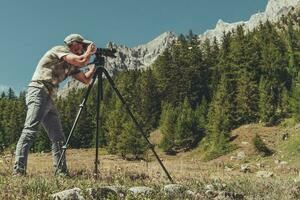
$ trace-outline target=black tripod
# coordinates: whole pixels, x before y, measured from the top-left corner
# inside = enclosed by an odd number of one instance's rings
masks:
[[[98,86],[96,116],[96,143],[95,166],[95,170],[94,172],[97,179],[98,176],[99,153],[98,155],[99,144],[100,118],[100,103],[103,98],[103,73],[111,86],[116,93],[119,98],[138,129],[146,141],[149,147],[152,151],[163,170],[171,183],[174,183],[169,173],[163,164],[155,150],[153,145],[151,144],[143,130],[132,113],[129,107],[117,88],[114,83],[111,77],[105,68],[103,67],[105,62],[104,58],[101,54],[96,55],[96,57],[93,63],[90,64],[96,64],[96,70],[93,76],[92,82],[89,85],[83,99],[82,103],[80,104],[80,108],[78,112],[72,127],[66,142],[62,149],[62,153],[59,160],[55,173],[56,174],[58,170],[66,151],[69,141],[74,130],[80,115],[86,103],[91,90],[97,78],[98,78]]]

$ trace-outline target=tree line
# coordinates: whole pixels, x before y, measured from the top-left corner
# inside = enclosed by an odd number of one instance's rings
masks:
[[[113,76],[115,83],[145,131],[149,136],[152,131],[159,129],[162,135],[162,139],[158,145],[165,153],[171,154],[192,149],[199,146],[205,150],[207,159],[215,158],[235,148],[230,142],[232,129],[244,124],[255,123],[263,123],[267,126],[274,126],[288,117],[300,121],[300,28],[300,13],[291,13],[276,23],[267,22],[261,24],[252,31],[246,31],[242,25],[236,29],[224,34],[219,42],[216,38],[212,40],[199,41],[197,36],[191,31],[186,35],[180,35],[177,40],[159,57],[149,69],[143,70],[134,70],[119,72]],[[104,79],[104,98],[101,106],[101,127],[100,144],[110,153],[133,159],[141,158],[149,148],[128,115],[126,111],[108,83]],[[25,97],[25,92],[21,92],[17,97],[11,89],[7,92],[2,94],[0,100],[0,143],[4,149],[15,144],[22,130],[26,112]],[[86,148],[93,147],[95,142],[96,112],[96,87],[94,87],[69,145],[73,148]],[[66,98],[60,98],[56,102],[66,135],[71,128],[85,89],[72,90]],[[49,149],[50,145],[46,134],[38,134],[33,150],[38,151]]]

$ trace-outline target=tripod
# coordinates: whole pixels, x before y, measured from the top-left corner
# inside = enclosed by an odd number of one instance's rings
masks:
[[[98,91],[97,95],[96,118],[96,147],[95,160],[94,165],[95,163],[95,168],[94,173],[96,178],[98,178],[98,174],[99,154],[98,152],[99,146],[100,118],[100,103],[103,98],[103,73],[111,86],[126,109],[128,113],[132,119],[134,123],[146,141],[149,147],[152,151],[157,160],[171,183],[175,183],[174,182],[169,173],[160,159],[153,146],[147,137],[142,128],[137,121],[123,97],[115,85],[111,77],[105,68],[103,67],[105,62],[103,55],[96,55],[95,60],[91,64],[96,64],[96,70],[94,74],[91,82],[88,87],[86,92],[85,92],[83,100],[81,104],[80,103],[80,108],[77,114],[66,142],[62,148],[62,152],[59,160],[57,166],[55,173],[56,174],[61,164],[62,160],[65,155],[68,144],[73,133],[81,113],[86,103],[91,90],[97,78],[98,80]]]

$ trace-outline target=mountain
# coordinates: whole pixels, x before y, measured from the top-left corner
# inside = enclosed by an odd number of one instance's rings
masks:
[[[300,0],[269,0],[265,11],[263,12],[259,12],[251,16],[249,20],[247,21],[243,21],[232,23],[227,23],[220,19],[217,23],[215,28],[207,31],[199,36],[200,40],[205,41],[203,40],[208,39],[213,40],[215,36],[217,40],[220,40],[224,32],[228,32],[240,25],[244,25],[245,30],[249,30],[250,31],[254,29],[256,27],[262,22],[263,23],[267,21],[268,20],[272,22],[276,22],[280,19],[282,15],[285,15],[293,9],[299,7],[300,3]]]

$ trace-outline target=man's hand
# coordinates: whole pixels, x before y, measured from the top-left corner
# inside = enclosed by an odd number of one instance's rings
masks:
[[[88,45],[86,52],[91,55],[95,54],[97,49],[94,43],[92,43]]]

